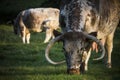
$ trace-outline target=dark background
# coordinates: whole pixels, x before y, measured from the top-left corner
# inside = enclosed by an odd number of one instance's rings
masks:
[[[9,21],[13,20],[17,15],[20,11],[31,8],[47,7],[59,8],[59,4],[60,0],[1,0],[0,3],[0,24],[7,23],[9,23]]]

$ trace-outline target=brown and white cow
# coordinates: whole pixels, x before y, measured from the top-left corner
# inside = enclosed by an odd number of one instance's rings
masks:
[[[111,68],[111,55],[113,47],[113,43],[114,33],[119,22],[119,18],[120,8],[119,9],[120,4],[120,0],[63,0],[62,3],[60,11],[60,22],[63,33],[59,36],[57,37],[49,43],[46,49],[45,55],[47,60],[51,63],[54,64],[59,64],[64,62],[66,61],[56,62],[52,61],[49,57],[49,51],[53,44],[57,41],[63,41],[63,48],[65,52],[65,56],[67,65],[67,69],[68,73],[73,74],[79,74],[81,73],[83,69],[87,70],[87,65],[91,52],[92,48],[92,43],[95,42],[100,46],[101,50],[98,51],[102,51],[102,55],[98,58],[94,59],[97,60],[99,60],[103,58],[105,54],[105,50],[106,49],[107,61],[107,67],[110,68]],[[104,47],[104,46],[106,47],[105,49]],[[100,41],[101,39],[101,43]]]
[[[30,33],[31,31],[36,32],[41,32],[44,27],[46,31],[46,37],[44,41],[44,43],[47,43],[51,38],[52,36],[54,39],[53,30],[55,30],[59,29],[59,11],[60,13],[59,9],[53,8],[32,8],[30,9],[29,9],[22,11],[19,13],[14,21],[14,31],[16,34],[20,34],[22,38],[23,43],[25,43],[27,40],[28,45],[30,42]]]

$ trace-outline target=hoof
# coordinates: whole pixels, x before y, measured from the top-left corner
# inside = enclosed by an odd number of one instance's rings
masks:
[[[111,63],[107,63],[106,67],[108,68],[112,68],[112,67]]]

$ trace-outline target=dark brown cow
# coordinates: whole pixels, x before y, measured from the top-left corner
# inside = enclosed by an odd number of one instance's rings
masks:
[[[31,31],[36,32],[41,32],[43,27],[45,28],[46,32],[46,37],[44,41],[44,43],[47,43],[51,38],[52,36],[54,39],[53,30],[55,30],[59,29],[59,9],[53,8],[34,8],[32,9],[28,9],[20,12],[17,17],[14,21],[14,31],[16,34],[20,34],[22,38],[23,43],[25,43],[27,40],[28,45],[30,42],[30,33]]]
[[[60,22],[63,33],[59,36],[57,37],[49,43],[46,49],[46,53],[45,54],[46,58],[50,63],[55,64],[59,64],[65,62],[65,61],[60,62],[56,62],[52,61],[49,57],[49,51],[51,47],[56,41],[61,40],[63,41],[63,48],[65,52],[65,54],[67,66],[68,73],[73,74],[80,74],[82,70],[83,69],[87,70],[87,65],[90,55],[92,49],[91,47],[94,40],[101,48],[102,52],[102,53],[101,57],[94,59],[97,60],[101,59],[104,57],[105,53],[104,45],[106,47],[107,63],[107,67],[110,68],[111,68],[111,55],[113,47],[113,41],[114,33],[119,22],[120,4],[119,0],[63,0],[61,7],[60,14]],[[101,39],[101,43],[100,41]]]

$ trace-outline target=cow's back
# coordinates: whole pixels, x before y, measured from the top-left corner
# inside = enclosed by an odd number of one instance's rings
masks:
[[[25,24],[27,28],[34,30],[38,30],[41,29],[42,26],[41,26],[43,22],[43,21],[48,20],[55,20],[57,23],[58,25],[59,19],[59,10],[58,9],[50,8],[34,8],[36,9],[31,9],[25,10],[23,14],[23,18],[24,24]]]
[[[118,0],[100,0],[99,11],[98,11],[100,15],[100,19],[99,23],[98,27],[99,25],[98,30],[98,32],[100,33],[97,33],[101,35],[98,35],[99,38],[103,36],[102,34],[104,34],[104,36],[105,36],[111,33],[112,31],[113,33],[116,28],[119,22],[120,14],[120,10],[119,5],[120,7],[120,1]]]

